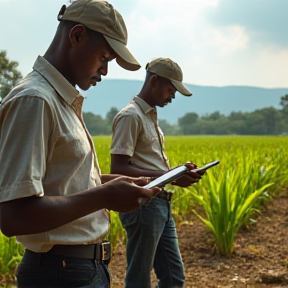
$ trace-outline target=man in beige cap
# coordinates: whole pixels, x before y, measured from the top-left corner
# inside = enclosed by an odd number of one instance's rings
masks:
[[[177,91],[186,96],[192,95],[182,83],[183,79],[181,68],[173,61],[167,58],[157,58],[146,65],[147,74],[144,84],[139,94],[133,98],[129,105],[122,109],[116,116],[113,123],[113,132],[110,152],[111,156],[111,173],[119,173],[135,177],[141,176],[152,177],[157,177],[162,175],[170,169],[168,160],[164,151],[164,136],[158,124],[156,106],[163,107],[173,100]],[[120,218],[127,233],[127,271],[125,281],[126,288],[151,288],[150,272],[153,267],[159,281],[158,287],[162,288],[183,287],[184,283],[184,269],[178,246],[176,229],[170,206],[172,195],[163,189],[148,205],[141,205],[138,210],[128,213],[120,213]],[[201,176],[193,171],[186,174],[172,184],[183,187],[187,187],[199,180]],[[191,163],[185,163],[192,170],[196,166]]]
[[[82,113],[83,96],[75,89],[76,85],[85,91],[98,82],[108,73],[108,62],[114,59],[124,68],[130,70],[136,70],[141,67],[127,48],[127,29],[121,16],[108,2],[92,0],[78,0],[67,7],[63,6],[58,16],[60,22],[53,41],[43,57],[39,56],[33,67],[33,71],[20,81],[4,99],[0,107],[0,161],[1,165],[0,182],[0,191],[1,231],[8,236],[17,236],[18,241],[24,245],[25,253],[17,271],[17,288],[96,287],[109,288],[109,275],[107,267],[110,257],[110,243],[102,242],[109,229],[109,210],[125,212],[136,210],[142,200],[148,201],[160,190],[156,188],[151,190],[140,187],[148,183],[146,179],[115,175],[101,175],[93,142],[83,122]]]

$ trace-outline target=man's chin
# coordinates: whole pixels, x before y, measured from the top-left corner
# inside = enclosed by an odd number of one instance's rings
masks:
[[[91,87],[96,86],[96,85],[97,84],[93,85],[90,83],[88,84],[83,85],[79,86],[78,84],[78,86],[81,90],[86,91]]]

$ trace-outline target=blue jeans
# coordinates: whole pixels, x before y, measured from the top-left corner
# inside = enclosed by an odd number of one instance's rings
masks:
[[[107,268],[104,264],[93,261],[95,260],[73,258],[55,255],[45,255],[45,253],[36,253],[26,250],[16,272],[17,282],[18,288],[66,288],[64,287],[74,288],[78,287],[85,288],[109,288],[109,274]]]
[[[120,213],[120,219],[127,233],[127,245],[126,249],[127,263],[127,268],[125,282],[125,288],[147,288],[151,287],[151,278],[150,273],[153,267],[159,281],[158,288],[179,288],[184,286],[184,268],[178,245],[178,240],[175,222],[171,212],[170,204],[166,199],[162,199],[155,197],[147,206],[141,205],[139,209],[134,212],[126,213]]]

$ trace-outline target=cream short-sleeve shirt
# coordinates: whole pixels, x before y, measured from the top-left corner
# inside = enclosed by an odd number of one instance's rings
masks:
[[[0,108],[0,161],[1,165],[0,182],[0,202],[4,202],[19,198],[33,196],[53,196],[68,195],[89,189],[101,184],[100,176],[101,174],[93,142],[83,122],[82,114],[83,96],[47,61],[43,57],[39,56],[34,64],[33,71],[20,81],[12,91],[4,98]],[[17,240],[30,250],[37,252],[46,252],[55,244],[87,244],[99,242],[107,232],[109,228],[109,214],[103,209],[50,231],[38,234],[18,236]]]
[[[164,136],[162,131],[158,124],[156,108],[152,107],[139,97],[135,96],[127,106],[117,113],[113,122],[113,127],[112,142],[110,150],[110,154],[114,154],[127,155],[131,157],[131,163],[145,169],[167,171],[169,170],[169,162],[164,150]]]

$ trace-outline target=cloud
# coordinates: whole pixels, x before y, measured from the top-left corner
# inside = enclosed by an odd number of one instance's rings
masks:
[[[234,25],[242,26],[245,31],[250,38],[250,41],[254,43],[269,46],[275,46],[281,49],[287,49],[288,45],[288,38],[287,34],[288,20],[287,14],[288,8],[288,0],[244,0],[238,1],[224,0],[220,0],[217,5],[217,9],[208,9],[205,11],[205,15],[212,25],[216,25],[219,27],[236,26]]]
[[[281,9],[281,0],[274,1],[266,0],[241,1],[221,0],[202,1],[198,0],[180,0],[176,1],[164,0],[153,1],[149,0],[140,0],[126,13],[125,21],[128,27],[129,37],[128,44],[132,51],[143,66],[154,57],[169,57],[179,63],[184,73],[184,81],[191,84],[224,86],[222,85],[247,85],[265,87],[285,87],[287,82],[284,75],[288,72],[288,68],[284,64],[287,59],[287,55],[282,42],[286,35],[283,30],[286,26],[282,24],[286,16],[281,20],[277,20],[283,13],[277,14]],[[142,80],[145,74],[143,70],[133,74],[133,78]],[[271,11],[270,20],[266,20],[269,9]],[[279,77],[274,77],[276,69]]]
[[[160,0],[156,1],[151,4],[151,0],[142,0],[136,2],[133,8],[126,15],[125,21],[127,25],[129,37],[128,44],[129,48],[138,60],[143,66],[152,59],[156,57],[168,57],[174,60],[181,66],[184,73],[184,79],[189,83],[204,84],[208,81],[207,77],[202,78],[198,75],[207,75],[207,70],[211,70],[209,66],[218,66],[218,62],[221,61],[223,66],[225,65],[223,60],[228,55],[235,54],[246,49],[248,38],[242,26],[237,25],[225,27],[222,29],[214,27],[203,15],[207,9],[217,9],[217,1],[213,0],[199,1],[201,0],[188,0],[168,1]],[[133,79],[143,79],[144,74],[143,70],[133,74]],[[113,75],[117,70],[112,66]],[[129,75],[125,71],[121,75]],[[217,79],[213,77],[213,85]]]
[[[235,53],[246,48],[249,38],[244,28],[239,25],[233,25],[222,28],[215,27],[203,16],[207,10],[213,9],[217,9],[217,1],[213,0],[200,1],[198,0],[187,0],[169,1],[159,0],[151,5],[151,0],[140,0],[133,8],[126,19],[130,41],[127,43],[137,51],[141,51],[142,57],[145,52],[147,56],[146,62],[151,60],[150,58],[173,55],[175,61],[185,62],[189,59],[195,59],[202,56],[205,57],[204,53],[212,53],[221,56],[228,54]]]

